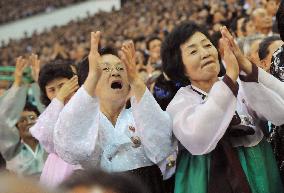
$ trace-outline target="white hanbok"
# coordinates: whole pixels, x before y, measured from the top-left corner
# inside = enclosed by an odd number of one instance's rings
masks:
[[[239,83],[240,87],[233,83],[231,79],[225,76],[222,80],[216,82],[208,93],[207,93],[196,87],[190,85],[179,90],[169,105],[167,109],[173,120],[173,131],[176,137],[185,149],[182,154],[180,159],[180,163],[177,167],[175,193],[181,193],[186,192],[191,193],[207,191],[210,171],[210,158],[217,145],[227,131],[235,113],[239,114],[242,124],[250,127],[254,130],[254,134],[240,137],[231,137],[229,138],[239,159],[249,185],[253,193],[282,192],[283,190],[277,166],[271,148],[268,143],[263,140],[263,134],[261,126],[258,124],[260,119],[270,121],[276,125],[280,125],[284,123],[284,84],[272,76],[261,69],[254,66],[253,73],[249,76],[240,77]]]
[[[147,88],[139,103],[134,97],[131,100],[131,109],[123,109],[117,119],[115,127],[100,110],[98,99],[89,95],[82,86],[65,106],[61,112],[55,128],[54,139],[55,148],[58,155],[71,164],[81,164],[83,168],[94,167],[98,167],[111,172],[120,172],[132,170],[156,164],[165,159],[169,155],[175,151],[172,141],[172,122],[168,113],[161,110],[161,109]]]

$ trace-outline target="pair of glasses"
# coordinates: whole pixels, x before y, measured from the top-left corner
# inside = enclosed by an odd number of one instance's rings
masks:
[[[37,116],[33,115],[27,115],[29,116],[24,116],[19,119],[20,124],[21,123],[26,122],[35,122],[37,120]]]
[[[124,68],[120,66],[116,66],[115,68],[108,67],[104,67],[102,70],[106,72],[111,72],[115,69],[117,71],[123,71],[124,69]]]

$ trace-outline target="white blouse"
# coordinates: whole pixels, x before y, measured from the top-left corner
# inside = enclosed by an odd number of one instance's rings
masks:
[[[54,140],[55,148],[59,156],[68,162],[74,164],[80,163],[84,168],[89,167],[100,167],[108,171],[114,172],[125,171],[153,165],[165,159],[167,156],[175,151],[172,142],[172,122],[168,113],[161,110],[161,109],[150,92],[147,89],[140,101],[136,102],[135,98],[131,98],[131,109],[122,109],[114,127],[103,113],[99,109],[98,99],[90,96],[82,86],[65,106],[59,115],[59,119],[56,125],[54,133]]]
[[[242,146],[249,147],[257,145],[263,139],[263,134],[260,127],[257,123],[259,119],[271,121],[274,125],[280,125],[284,123],[284,84],[280,81],[261,69],[254,67],[254,75],[256,78],[256,82],[247,82],[239,80],[240,84],[240,88],[237,97],[234,95],[233,90],[230,85],[221,80],[215,83],[208,94],[195,87],[189,86],[180,89],[169,105],[167,109],[173,120],[173,130],[176,137],[189,152],[194,155],[201,155],[209,153],[214,149],[219,141],[225,133],[236,110],[240,116],[242,123],[252,127],[255,131],[254,135],[230,139],[234,146]],[[207,97],[203,100],[201,95],[193,90],[196,89]]]

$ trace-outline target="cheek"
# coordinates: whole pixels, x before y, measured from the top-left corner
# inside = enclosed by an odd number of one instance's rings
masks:
[[[55,98],[56,96],[56,92],[51,92],[47,91],[46,94],[48,99],[51,100]]]
[[[200,66],[200,58],[198,54],[194,54],[196,55],[188,56],[183,58],[183,62],[187,70],[188,69],[192,69],[190,70],[198,69]]]
[[[199,64],[199,60],[197,60],[197,59],[193,57],[192,59],[187,62],[191,61],[189,62],[191,63],[186,63],[185,66],[185,70],[186,76],[190,77],[188,78],[193,78],[197,76],[195,75],[199,75],[201,73],[200,71]]]
[[[218,59],[218,52],[216,48],[214,47],[212,47],[209,51],[211,56],[213,56],[217,61]]]
[[[23,129],[24,123],[18,123],[17,126],[19,131],[21,132]]]
[[[96,97],[97,95],[98,97],[104,95],[104,94],[106,91],[106,89],[108,85],[105,81],[105,79],[101,76],[97,83],[95,90]]]

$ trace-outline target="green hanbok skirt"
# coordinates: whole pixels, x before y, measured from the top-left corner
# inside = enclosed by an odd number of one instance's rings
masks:
[[[269,143],[264,140],[254,147],[237,147],[240,162],[245,173],[250,186],[253,193],[284,193],[283,188],[278,169],[272,149]],[[187,150],[183,150],[180,155],[177,167],[175,178],[175,193],[207,193],[207,187],[209,179],[210,163],[210,153],[205,155],[195,156],[191,155]]]

